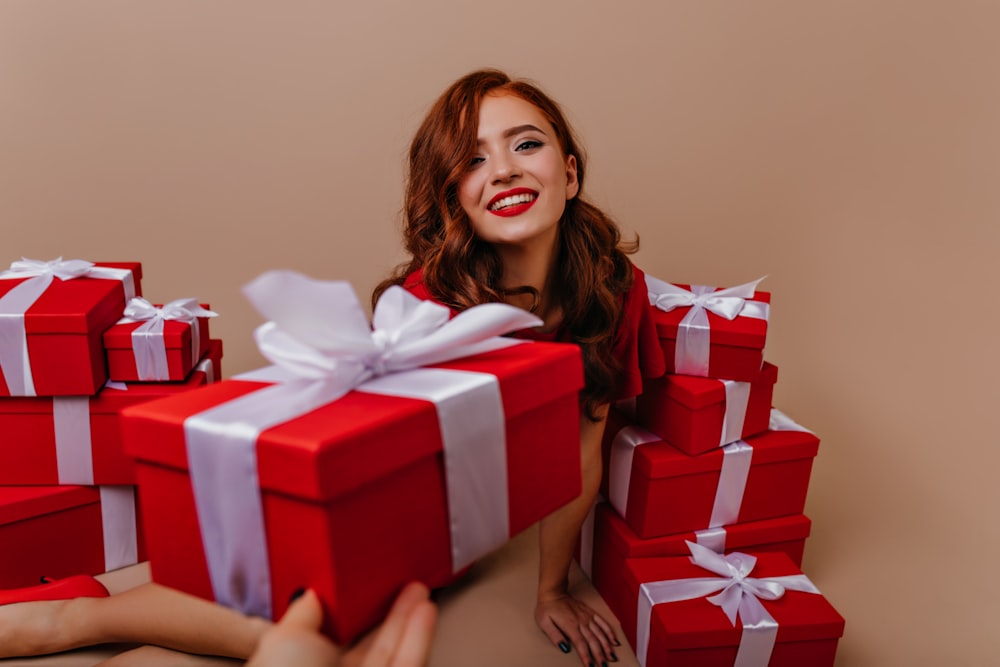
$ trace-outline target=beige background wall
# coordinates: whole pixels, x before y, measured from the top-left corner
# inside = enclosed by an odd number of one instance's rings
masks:
[[[996,38],[1000,4],[983,1],[703,2],[582,3],[564,2],[449,3],[445,2],[69,2],[3,0],[0,11],[0,263],[26,256],[143,261],[145,293],[156,301],[197,295],[224,315],[211,326],[225,340],[227,374],[260,365],[250,335],[259,319],[244,302],[238,287],[265,269],[290,266],[317,277],[349,279],[363,297],[401,256],[397,228],[406,144],[428,105],[451,79],[488,64],[539,80],[567,108],[592,158],[589,194],[643,240],[637,262],[654,276],[677,281],[729,285],[766,274],[774,305],[768,358],[781,367],[776,404],[822,436],[807,511],[816,524],[806,551],[806,570],[849,621],[838,665],[996,665],[998,584],[997,469],[997,252],[1000,247],[1000,50]]]

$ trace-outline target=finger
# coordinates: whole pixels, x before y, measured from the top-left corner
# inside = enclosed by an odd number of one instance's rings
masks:
[[[589,629],[591,634],[597,641],[599,645],[599,650],[598,655],[602,655],[605,660],[612,660],[611,656],[612,651],[610,642],[604,630],[597,622],[597,616],[589,623]],[[591,645],[593,651],[593,642]]]
[[[565,653],[569,653],[571,649],[571,645],[568,638],[556,625],[550,618],[546,618],[539,623],[539,625],[543,632],[555,646]]]
[[[578,629],[580,639],[578,643],[585,647],[585,650],[581,650],[580,646],[577,646],[577,650],[580,655],[587,658],[585,662],[588,666],[595,665],[607,661],[601,645],[594,633],[585,624],[579,624]]]
[[[581,631],[582,625],[577,624],[575,627],[564,629],[553,621],[558,629],[567,639],[572,646],[576,651],[584,667],[591,667],[594,663],[594,657],[591,653],[589,643]],[[564,648],[564,652],[568,652]]]
[[[323,609],[318,597],[314,591],[310,589],[293,602],[278,623],[283,627],[311,630],[319,630],[323,621]]]
[[[417,605],[422,601],[428,601],[429,591],[426,586],[418,582],[414,582],[405,586],[398,596],[385,620],[375,634],[372,640],[366,657],[362,664],[366,667],[380,667],[387,664],[395,652],[402,638],[409,616]]]
[[[403,634],[390,667],[423,667],[427,662],[432,644],[437,616],[437,608],[430,600],[424,600],[417,603],[410,613],[405,626]]]
[[[603,617],[598,614],[595,614],[594,621],[601,629],[610,642],[616,646],[620,646],[620,642],[615,631],[612,627]]]

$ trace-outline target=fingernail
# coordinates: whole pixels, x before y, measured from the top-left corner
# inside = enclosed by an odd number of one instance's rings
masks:
[[[290,596],[289,599],[289,605],[290,605],[299,598],[305,594],[306,590],[304,587],[296,589]]]
[[[610,652],[610,657],[613,662],[617,662],[618,660],[618,658],[614,652]]]
[[[614,645],[617,646],[621,646],[621,642],[615,638],[614,641]]]
[[[563,641],[560,641],[558,645],[559,649],[563,652],[565,653],[569,653],[570,651],[570,647],[567,642]]]
[[[606,662],[602,661],[601,666],[602,667],[608,667]]]

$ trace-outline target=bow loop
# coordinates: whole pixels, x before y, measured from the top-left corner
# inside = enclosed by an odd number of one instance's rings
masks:
[[[650,303],[665,313],[679,307],[689,307],[708,310],[730,321],[738,316],[743,309],[747,300],[752,298],[757,286],[765,277],[744,284],[719,290],[706,286],[694,285],[688,290],[646,275],[647,285]]]
[[[64,280],[68,280],[86,275],[94,266],[92,262],[77,259],[64,261],[61,256],[53,260],[45,261],[26,258],[12,262],[9,271],[3,272],[11,276],[20,274],[26,277],[45,275],[51,275]]]

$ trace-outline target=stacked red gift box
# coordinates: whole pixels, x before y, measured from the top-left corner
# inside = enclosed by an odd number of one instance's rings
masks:
[[[158,308],[141,298],[141,265],[137,263],[95,263],[60,259],[47,262],[23,260],[0,272],[0,588],[36,585],[41,577],[59,578],[76,574],[96,574],[135,563],[144,558],[141,521],[136,512],[136,467],[124,450],[120,413],[127,407],[215,382],[221,371],[222,341],[209,339],[208,318],[215,315],[192,300],[179,300]]]
[[[764,361],[770,294],[756,290],[756,282],[721,290],[712,287],[673,285],[646,276],[669,374],[647,383],[636,401],[611,408],[603,442],[605,472],[602,491],[608,502],[599,503],[584,532],[580,561],[617,617],[643,665],[831,665],[845,622],[812,585],[802,586],[801,561],[811,522],[803,513],[811,467],[819,442],[816,436],[770,406],[778,368]]]

